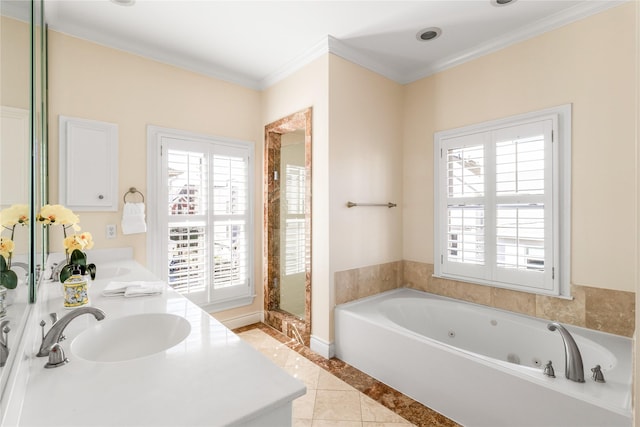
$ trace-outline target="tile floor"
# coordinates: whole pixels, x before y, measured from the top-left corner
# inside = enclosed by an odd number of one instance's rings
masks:
[[[406,427],[414,425],[327,371],[259,328],[238,332],[239,336],[268,357],[275,363],[295,377],[304,382],[307,387],[307,394],[295,400],[293,404],[293,427]]]

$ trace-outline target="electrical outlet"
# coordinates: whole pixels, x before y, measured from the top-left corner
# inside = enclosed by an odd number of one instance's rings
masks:
[[[109,239],[115,239],[116,237],[116,225],[114,224],[110,224],[106,226],[106,238]]]

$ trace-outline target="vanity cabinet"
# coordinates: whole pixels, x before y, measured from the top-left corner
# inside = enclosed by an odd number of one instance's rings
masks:
[[[118,211],[118,198],[117,194],[118,182],[118,126],[115,124],[91,120],[60,116],[59,121],[60,160],[60,185],[59,189],[60,203],[75,211]]]

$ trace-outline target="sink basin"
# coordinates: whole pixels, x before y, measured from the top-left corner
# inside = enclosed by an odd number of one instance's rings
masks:
[[[94,326],[82,332],[71,343],[71,352],[76,356],[86,360],[98,362],[117,362],[131,360],[159,353],[176,345],[187,337],[191,329],[190,323],[183,317],[165,313],[146,313],[101,321]]]

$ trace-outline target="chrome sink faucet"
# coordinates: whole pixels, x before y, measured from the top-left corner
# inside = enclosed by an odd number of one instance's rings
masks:
[[[64,330],[71,321],[82,314],[92,314],[99,322],[105,318],[105,313],[100,309],[93,307],[79,307],[70,312],[53,324],[49,331],[43,338],[37,357],[41,357],[48,356],[52,346],[60,341],[63,334]]]
[[[10,350],[8,346],[8,334],[10,330],[9,325],[10,321],[5,319],[0,325],[0,367],[4,367],[7,361],[9,354]]]
[[[547,326],[550,331],[558,330],[563,340],[565,352],[565,377],[569,380],[582,383],[585,382],[584,377],[583,361],[578,347],[572,336],[567,329],[557,322],[552,322]]]

